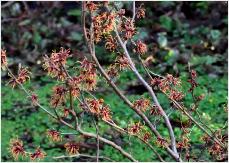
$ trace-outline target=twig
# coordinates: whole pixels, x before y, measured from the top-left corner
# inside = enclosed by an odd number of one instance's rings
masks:
[[[136,68],[134,64],[131,59],[126,47],[121,39],[121,38],[118,32],[116,25],[115,26],[115,32],[119,42],[121,46],[124,51],[124,53],[128,60],[130,65],[131,66],[134,73],[141,82],[145,87],[146,88],[153,99],[154,103],[156,104],[160,111],[165,121],[165,123],[169,131],[170,138],[171,142],[172,149],[178,160],[180,159],[180,158],[177,152],[176,146],[176,142],[173,130],[170,122],[168,117],[162,108],[154,92],[150,86],[148,84],[142,77]]]
[[[85,154],[78,154],[76,155],[72,155],[68,156],[62,155],[64,156],[58,156],[52,158],[54,159],[59,159],[66,158],[81,157],[96,158],[97,158],[97,156],[93,156]],[[115,161],[107,157],[101,156],[99,156],[99,159],[103,159],[113,162]]]

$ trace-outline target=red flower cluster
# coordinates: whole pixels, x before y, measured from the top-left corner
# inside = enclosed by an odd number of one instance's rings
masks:
[[[10,142],[10,148],[9,148],[12,155],[15,160],[17,160],[19,155],[24,156],[26,155],[26,153],[23,146],[23,142],[20,140],[16,138],[17,139],[11,139]]]
[[[67,58],[70,56],[70,51],[69,49],[65,50],[64,48],[60,48],[60,50],[59,52],[53,51],[50,57],[47,56],[47,54],[44,58],[44,62],[43,66],[46,71],[47,68],[48,74],[52,77],[57,77],[58,80],[62,80],[63,81],[67,76],[66,72],[63,69],[63,68],[66,63]]]
[[[153,86],[157,86],[161,91],[169,96],[169,98],[175,100],[180,101],[184,96],[184,94],[183,93],[178,91],[177,89],[176,91],[176,87],[179,87],[181,83],[181,81],[177,78],[176,78],[169,74],[167,74],[165,78],[161,79],[159,78],[155,78],[152,80],[151,81],[151,85]]]
[[[79,150],[79,145],[77,143],[71,142],[69,142],[65,144],[64,147],[66,148],[66,152],[70,154],[70,155],[74,155],[80,153],[78,152]]]
[[[126,57],[122,54],[123,55],[119,55],[115,60],[115,63],[116,67],[120,68],[118,69],[120,70],[124,70],[130,67],[129,62],[127,57]]]
[[[57,142],[61,141],[61,137],[60,132],[59,132],[55,130],[48,130],[47,133],[48,139],[49,137],[52,141]]]
[[[161,113],[157,105],[155,105],[155,104],[151,106],[150,109],[150,115],[155,115],[156,116],[157,115],[161,115]]]
[[[16,80],[10,73],[9,75],[11,78],[9,82],[7,83],[10,85],[14,88],[17,84],[22,84],[26,82],[26,81],[30,79],[29,75],[32,74],[26,69],[28,68],[24,68],[20,67],[18,74],[18,77],[17,75]]]
[[[80,84],[82,80],[83,79],[79,76],[80,77],[74,77],[68,80],[68,84],[70,88],[72,97],[76,98],[77,97],[80,95]]]
[[[145,9],[141,7],[140,7],[137,12],[136,15],[137,18],[145,18]]]
[[[101,39],[104,34],[108,34],[112,31],[113,31],[114,28],[115,18],[116,15],[113,13],[104,12],[100,14],[93,17],[94,33],[94,38],[96,43],[98,43]],[[109,41],[111,41],[110,39]]]
[[[135,50],[138,54],[142,55],[146,53],[147,52],[147,48],[146,43],[145,45],[142,41],[138,40],[140,41],[137,41]]]
[[[159,147],[161,147],[165,148],[167,145],[168,147],[168,143],[166,139],[158,137],[156,143]]]
[[[97,6],[95,3],[89,1],[89,2],[86,3],[86,8],[91,12],[95,11],[95,9],[96,11],[98,7]]]
[[[182,139],[183,140],[177,143],[177,148],[180,149],[188,149],[190,146],[189,140],[190,142],[189,138],[184,136]]]
[[[116,39],[111,36],[113,35],[108,35],[106,38],[105,48],[110,51],[113,52],[114,52],[117,47],[117,40]]]
[[[81,68],[80,75],[78,79],[78,80],[82,82],[81,83],[83,87],[85,90],[89,90],[90,91],[95,89],[96,87],[97,82],[96,79],[97,77],[95,65],[94,63],[89,61],[85,58],[81,63],[80,61],[81,64]]]
[[[147,109],[148,107],[149,109],[150,101],[147,99],[141,98],[139,99],[135,101],[134,101],[133,105],[135,109],[141,109],[142,111],[146,111]]]
[[[67,92],[66,88],[62,86],[55,86],[53,89],[53,94],[51,98],[51,107],[52,105],[55,109],[57,106],[61,106],[65,101],[65,96]]]
[[[132,126],[128,128],[128,133],[133,134],[133,135],[138,134],[141,130],[143,126],[143,124],[142,126],[140,122],[136,122],[136,124],[135,122],[133,126],[132,124]]]
[[[143,135],[143,140],[147,142],[148,142],[151,137],[151,134],[149,132],[145,132]]]
[[[196,81],[197,75],[196,71],[195,70],[191,70],[190,75],[190,79],[188,79],[188,81],[191,85],[191,89],[190,87],[189,92],[193,92],[193,91],[198,85]]]
[[[127,58],[122,54],[123,55],[119,55],[117,58],[116,56],[115,63],[110,65],[108,68],[107,72],[110,77],[113,78],[117,76],[118,76],[119,71],[125,70],[126,69],[130,67],[129,64],[129,62]]]
[[[86,99],[86,101],[89,107],[89,111],[93,114],[94,114],[99,117],[100,117],[105,121],[110,121],[112,117],[111,116],[110,108],[106,105],[104,105],[104,103],[103,99],[95,100],[97,99]]]
[[[3,70],[4,70],[7,65],[7,59],[6,54],[6,50],[2,50],[1,48],[1,66]]]
[[[134,25],[134,24],[131,19],[125,19],[127,20],[123,21],[120,27],[120,32],[121,30],[124,36],[124,40],[125,39],[127,40],[132,38],[136,33],[136,29]]]
[[[33,161],[37,159],[37,160],[44,159],[44,158],[46,155],[45,151],[44,153],[40,148],[37,148],[35,152],[31,154],[30,155],[30,159]]]
[[[32,93],[31,96],[31,98],[33,106],[36,106],[38,102],[38,96],[34,93]]]

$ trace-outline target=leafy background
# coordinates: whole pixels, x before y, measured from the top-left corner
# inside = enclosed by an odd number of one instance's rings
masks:
[[[200,88],[196,90],[195,95],[205,94],[204,100],[200,103],[199,110],[204,120],[213,130],[227,126],[227,114],[224,109],[227,105],[227,89],[228,33],[227,27],[228,23],[227,2],[143,2],[146,9],[146,18],[135,22],[139,32],[135,38],[145,40],[149,48],[149,53],[143,57],[148,60],[149,69],[156,73],[164,75],[170,73],[181,78],[183,82],[183,88],[186,93],[190,85],[187,83],[188,61],[197,72]],[[19,63],[29,66],[33,74],[31,80],[25,85],[38,93],[40,103],[49,108],[50,91],[56,82],[45,75],[41,65],[43,55],[48,54],[54,49],[59,49],[59,47],[71,48],[73,55],[73,59],[68,61],[71,66],[88,54],[82,36],[82,29],[80,23],[81,7],[79,2],[2,2],[1,21],[1,47],[7,50],[9,66],[15,73]],[[2,70],[1,97],[1,151],[2,161],[14,161],[10,155],[8,149],[9,139],[17,136],[25,142],[25,147],[32,151],[36,146],[40,146],[48,154],[44,161],[94,161],[93,159],[83,158],[72,158],[55,160],[51,157],[65,154],[64,143],[51,143],[45,135],[47,129],[52,128],[68,132],[67,128],[59,125],[38,108],[32,106],[23,92],[17,88],[13,90],[6,85],[8,78],[6,73]],[[114,120],[125,128],[129,123],[138,121],[139,117],[127,107],[104,81],[100,80],[98,84],[98,89],[94,94],[98,97],[104,98],[105,102],[112,108]],[[136,159],[143,161],[156,161],[155,155],[140,142],[132,137],[120,135],[101,122],[100,129],[104,137],[112,140],[134,155]],[[120,78],[115,82],[132,101],[142,96],[148,97],[146,90],[136,79],[133,73],[127,71],[120,73]],[[195,155],[200,155],[200,160],[207,161],[214,161],[207,151],[201,152],[204,143],[199,140],[202,133],[196,126],[192,126],[192,144]],[[162,105],[170,115],[171,121],[175,127],[175,134],[180,135],[180,114],[173,110],[168,100],[162,94],[157,93]],[[96,155],[96,141],[75,135],[77,137],[67,136],[65,140],[75,139],[81,142],[80,152]],[[116,56],[103,49],[103,45],[98,44],[96,48],[97,56],[104,67],[108,66]],[[104,144],[101,149],[101,155],[107,156],[116,161],[127,161],[119,152]],[[131,15],[131,2],[116,2],[127,10],[127,15]],[[90,116],[85,121],[84,128],[88,131],[96,131],[91,124]],[[192,102],[191,95],[187,92],[184,102],[189,107]],[[157,129],[165,136],[169,136],[164,126],[160,125]],[[171,161],[170,157],[162,150],[157,148],[165,160]],[[142,68],[138,70],[147,78]],[[156,117],[150,117],[153,122]],[[223,134],[227,136],[227,129]]]

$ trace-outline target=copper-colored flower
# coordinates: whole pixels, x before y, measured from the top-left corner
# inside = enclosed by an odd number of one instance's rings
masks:
[[[53,88],[53,94],[51,98],[51,107],[52,105],[55,109],[58,105],[59,106],[63,104],[65,100],[65,96],[67,91],[65,87],[61,86],[56,86],[54,87]]]
[[[9,149],[14,159],[17,160],[19,156],[25,156],[26,154],[26,153],[23,146],[23,142],[17,138],[15,139],[11,139],[10,142],[10,147]]]
[[[104,23],[102,27],[102,33],[104,34],[108,34],[112,31],[114,30],[115,18],[116,15],[113,13],[107,13],[107,16],[105,20],[104,18]]]
[[[156,106],[155,104],[151,106],[150,109],[150,115],[161,115],[160,111],[157,105]]]
[[[138,18],[144,18],[145,16],[145,9],[143,8],[139,8],[141,9],[138,9],[136,16]]]
[[[44,58],[44,63],[43,65],[44,69],[48,71],[48,75],[50,75],[52,77],[58,77],[56,78],[63,81],[67,76],[67,74],[65,72],[63,67],[65,66],[67,58],[70,56],[70,49],[67,49],[67,50],[61,47],[59,52],[54,51],[52,52],[50,57],[49,58],[46,54]]]
[[[205,142],[207,144],[210,142],[211,138],[206,134],[204,135],[199,139]]]
[[[159,78],[153,78],[150,82],[151,85],[153,86],[157,86],[161,83],[161,79]]]
[[[95,64],[94,62],[90,61],[85,57],[81,63],[80,61],[81,67],[82,69],[86,71],[91,71],[93,68],[94,70]]]
[[[150,104],[150,101],[147,99],[141,98],[135,101],[134,102],[133,104],[134,108],[139,109],[143,110],[141,111],[146,111]]]
[[[98,116],[100,115],[100,112],[103,106],[103,100],[101,99],[102,100],[90,99],[86,99],[86,101],[89,107],[90,112]]]
[[[31,96],[32,105],[35,106],[37,105],[38,101],[38,96],[34,93],[32,93]]]
[[[177,148],[180,149],[188,149],[190,147],[189,138],[185,137],[181,140],[183,141],[179,141],[177,144]]]
[[[63,113],[63,117],[66,117],[64,118],[68,117],[69,113],[70,113],[70,109],[66,108],[64,108]]]
[[[102,120],[106,121],[110,121],[112,117],[111,116],[110,110],[108,106],[104,106],[104,108],[103,106],[100,112],[100,115],[102,119]]]
[[[165,148],[167,145],[168,147],[168,143],[166,139],[158,137],[156,143],[159,147],[161,147]]]
[[[209,153],[213,154],[214,155],[219,155],[223,152],[223,148],[216,142],[212,143],[214,144],[209,148]]]
[[[7,64],[6,50],[2,50],[1,48],[1,66],[3,70],[4,70],[8,63]]]
[[[141,131],[142,127],[141,123],[140,122],[136,122],[135,124],[128,128],[128,132],[131,134],[137,134]]]
[[[123,28],[120,30],[124,30],[125,36],[123,37],[127,40],[132,38],[136,33],[136,28],[134,27],[134,23],[130,20],[132,19],[128,19],[125,23],[124,21],[124,25],[121,26],[124,26],[120,28]]]
[[[108,74],[110,78],[113,78],[118,76],[118,70],[116,66],[116,65],[113,64],[109,66],[107,71],[107,75]]]
[[[69,142],[65,144],[64,146],[66,149],[66,153],[67,151],[70,155],[74,155],[80,153],[78,152],[79,150],[79,145],[73,142]]]
[[[82,69],[80,73],[80,76],[79,77],[82,85],[84,89],[88,90],[90,91],[95,89],[96,87],[97,81],[97,77],[95,65],[94,63],[89,61],[85,58],[81,63],[80,61],[81,65],[81,69]]]
[[[125,9],[120,9],[117,14],[119,17],[123,17],[125,14]]]
[[[97,81],[97,77],[96,70],[92,70],[90,71],[81,71],[81,75],[83,79],[83,80],[82,84],[84,89],[90,91],[95,90],[96,88]]]
[[[147,133],[144,133],[143,138],[144,141],[148,142],[151,137],[151,134],[149,132],[145,132]]]
[[[46,153],[44,152],[38,147],[34,153],[30,154],[30,159],[33,161],[37,159],[38,160],[44,159],[44,158],[46,155]]]
[[[129,64],[128,58],[123,55],[120,55],[116,58],[115,63],[119,68],[119,70],[123,70],[129,68],[130,67]]]
[[[87,2],[86,4],[86,8],[91,12],[95,11],[96,9],[97,11],[97,7],[98,8],[96,4],[92,2]]]
[[[197,74],[195,70],[191,70],[191,78],[195,79],[197,76]]]
[[[55,130],[48,130],[47,133],[48,139],[49,137],[52,141],[57,142],[61,141],[61,137],[60,132],[59,132]]]
[[[28,75],[32,74],[26,69],[28,68],[23,68],[21,66],[18,72],[18,76],[16,77],[15,77],[10,74],[9,75],[11,78],[9,82],[7,83],[10,85],[14,88],[16,85],[25,83],[26,81],[30,79],[30,76]]]
[[[182,98],[183,100],[184,94],[183,93],[178,91],[172,90],[171,91],[169,97],[169,98],[173,100],[180,101]]]
[[[116,39],[111,36],[113,35],[108,35],[106,38],[105,48],[110,51],[113,52],[114,52],[117,47],[117,43]]]
[[[146,53],[147,52],[147,48],[146,43],[145,45],[142,41],[138,40],[140,41],[137,41],[136,45],[136,49],[135,49],[138,54],[142,55]]]

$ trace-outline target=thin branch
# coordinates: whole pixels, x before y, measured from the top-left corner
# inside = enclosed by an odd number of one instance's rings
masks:
[[[145,81],[136,68],[130,57],[129,52],[128,52],[126,47],[121,39],[121,38],[118,32],[116,25],[115,26],[115,32],[119,42],[121,46],[124,51],[124,53],[128,60],[130,65],[131,66],[134,73],[140,81],[145,87],[146,88],[153,99],[154,103],[156,104],[162,115],[165,121],[165,123],[168,129],[170,137],[172,149],[178,160],[180,158],[177,152],[176,145],[175,135],[174,134],[173,129],[170,122],[168,117],[165,112],[162,108],[154,92],[147,82]]]
[[[96,158],[97,158],[97,156],[93,156],[85,154],[78,154],[76,155],[72,155],[68,156],[62,155],[64,156],[58,156],[52,158],[54,159],[58,159],[67,158],[71,158],[78,157],[76,158],[81,157]],[[115,161],[107,157],[101,156],[99,156],[99,159],[102,159],[107,160],[113,162]]]
[[[130,160],[136,162],[137,162],[137,160],[133,158],[130,154],[125,151],[119,146],[113,142],[104,138],[99,136],[99,140],[105,143],[110,145],[114,148],[120,151],[120,153],[121,153]],[[80,129],[78,129],[79,132],[84,135],[90,137],[97,138],[97,135],[95,134],[90,133],[83,131]]]

